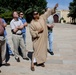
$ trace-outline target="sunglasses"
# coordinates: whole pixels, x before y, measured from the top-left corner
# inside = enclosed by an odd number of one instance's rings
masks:
[[[23,15],[25,14],[21,14],[19,15]]]
[[[37,13],[32,14],[34,15],[38,15],[38,11]]]

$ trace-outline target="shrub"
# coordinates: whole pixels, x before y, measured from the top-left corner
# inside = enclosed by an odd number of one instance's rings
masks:
[[[5,19],[5,20],[8,24],[12,18],[12,11],[8,10],[3,8],[4,9],[0,8],[1,12],[0,10],[0,17]]]

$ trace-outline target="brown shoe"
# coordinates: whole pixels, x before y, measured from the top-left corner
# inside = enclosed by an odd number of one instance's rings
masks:
[[[35,68],[33,67],[31,67],[31,71],[35,71]]]
[[[17,59],[15,56],[16,61],[19,62],[20,62],[20,58],[18,57]]]

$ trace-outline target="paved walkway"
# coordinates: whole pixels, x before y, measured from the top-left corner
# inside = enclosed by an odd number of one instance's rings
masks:
[[[21,62],[19,63],[16,62],[14,58],[15,57],[11,57],[10,61],[8,62],[12,65],[7,67],[5,66],[3,66],[1,67],[2,73],[0,73],[0,75],[76,75],[76,27],[75,25],[65,24],[56,24],[54,28],[54,38],[53,47],[55,55],[53,56],[51,56],[48,52],[48,55],[47,60],[45,64],[46,66],[45,68],[39,67],[35,67],[35,71],[33,73],[30,69],[30,66],[31,60],[27,61],[22,59],[23,58],[19,58],[21,59]],[[32,46],[31,37],[29,31],[29,29],[27,26],[27,49],[30,51],[34,51],[32,50]],[[10,27],[8,25],[7,29],[9,42],[11,46],[11,47],[13,51],[13,46],[12,42],[11,37]]]

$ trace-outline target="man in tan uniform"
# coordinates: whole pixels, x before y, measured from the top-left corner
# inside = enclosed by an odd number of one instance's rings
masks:
[[[34,52],[32,57],[31,70],[34,71],[35,70],[34,65],[35,62],[37,62],[37,64],[43,64],[40,66],[45,67],[44,63],[45,63],[47,55],[47,43],[48,33],[46,21],[49,16],[55,13],[55,11],[58,6],[58,5],[57,3],[53,9],[48,8],[47,10],[43,15],[39,16],[39,13],[37,11],[33,12],[33,20],[31,22],[30,28],[30,32],[32,37],[33,45]]]

